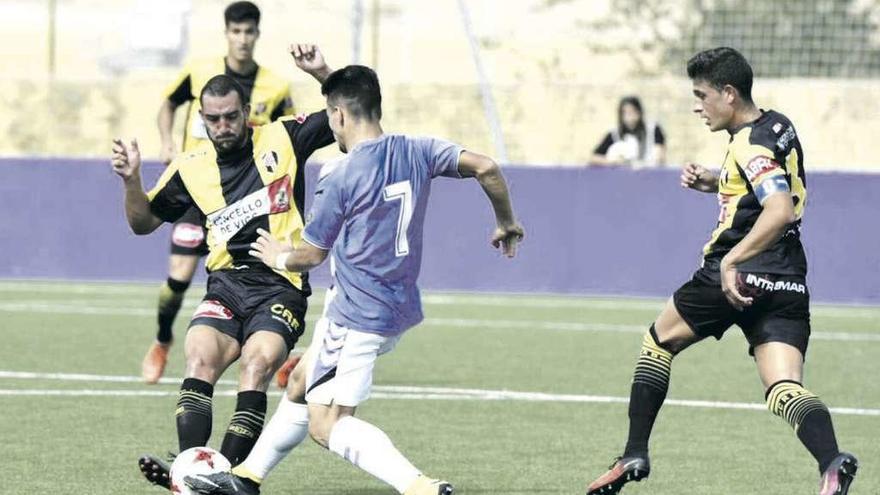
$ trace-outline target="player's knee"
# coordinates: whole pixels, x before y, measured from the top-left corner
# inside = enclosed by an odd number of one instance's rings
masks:
[[[195,271],[198,265],[199,257],[194,255],[172,255],[169,261],[169,274],[171,278],[184,282],[189,282],[193,277]]]
[[[328,448],[330,433],[335,422],[330,419],[330,418],[322,416],[314,417],[310,416],[309,421],[309,434],[314,441],[325,448]]]
[[[288,398],[292,401],[299,403],[305,403],[305,370],[297,372],[301,368],[297,366],[291,374],[289,379],[289,383],[286,391]]]
[[[242,382],[247,381],[255,386],[259,384],[266,383],[270,380],[277,367],[276,361],[270,357],[260,354],[256,354],[247,357],[247,359],[243,359],[240,366],[240,374]]]
[[[656,344],[657,347],[668,352],[673,357],[687,346],[690,343],[685,339],[673,332],[661,331],[657,329],[656,324],[652,324],[645,338],[645,342]]]
[[[211,383],[215,383],[222,371],[216,360],[210,358],[201,354],[187,355],[186,363],[187,377],[192,378],[196,378]]]

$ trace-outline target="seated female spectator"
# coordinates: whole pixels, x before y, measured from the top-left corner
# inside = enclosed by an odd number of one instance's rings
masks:
[[[640,100],[634,96],[629,96],[621,99],[618,109],[618,123],[617,127],[608,132],[604,139],[594,150],[590,163],[600,165],[627,165],[637,168],[660,167],[665,164],[665,136],[659,124],[644,119],[644,114]]]

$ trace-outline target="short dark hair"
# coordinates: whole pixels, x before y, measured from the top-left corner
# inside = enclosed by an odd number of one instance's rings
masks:
[[[240,84],[233,78],[227,75],[221,74],[212,77],[204,86],[200,94],[200,105],[206,94],[218,97],[223,97],[234,91],[238,94],[242,106],[246,103],[244,94],[244,90]]]
[[[259,8],[253,3],[249,1],[239,1],[229,4],[224,12],[225,23],[227,26],[231,23],[238,23],[250,20],[253,20],[259,27],[260,18],[261,14]]]
[[[695,80],[704,80],[720,91],[725,85],[730,85],[736,89],[744,100],[752,102],[751,93],[753,78],[753,71],[745,57],[735,49],[728,47],[720,47],[699,52],[690,59],[687,64],[687,72],[690,79]]]
[[[381,103],[382,99],[380,86],[377,75],[371,68],[360,65],[349,65],[330,74],[321,86],[322,94],[332,101],[344,99],[344,104],[351,113],[357,118],[366,118],[372,120],[380,120],[382,115]]]

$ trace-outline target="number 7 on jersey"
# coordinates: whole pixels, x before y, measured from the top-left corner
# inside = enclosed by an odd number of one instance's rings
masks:
[[[409,246],[407,236],[407,232],[412,216],[413,211],[412,190],[411,185],[409,180],[388,185],[384,189],[384,201],[400,200],[401,204],[398,220],[395,248],[396,257],[400,257],[408,255],[409,251]]]

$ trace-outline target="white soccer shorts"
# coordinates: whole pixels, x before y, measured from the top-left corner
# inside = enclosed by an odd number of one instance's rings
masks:
[[[397,335],[389,337],[348,328],[337,325],[324,316],[316,323],[315,332],[309,349],[312,359],[306,370],[306,402],[328,405],[334,403],[343,406],[356,407],[368,398],[371,390],[373,370],[377,357],[391,351],[396,345],[402,335]]]

